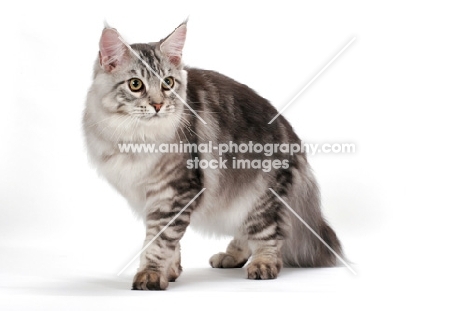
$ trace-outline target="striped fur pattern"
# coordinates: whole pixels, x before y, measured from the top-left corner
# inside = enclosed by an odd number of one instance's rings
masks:
[[[332,229],[328,226],[321,213],[319,191],[304,154],[275,153],[274,158],[288,161],[290,167],[267,171],[256,169],[233,169],[232,157],[248,160],[272,158],[265,155],[234,152],[223,154],[227,169],[188,169],[187,160],[196,158],[209,160],[218,158],[218,154],[202,153],[120,153],[118,143],[125,143],[206,143],[211,141],[214,145],[231,141],[239,144],[251,141],[262,144],[273,143],[301,143],[290,124],[281,115],[269,126],[268,122],[278,112],[271,104],[248,87],[216,72],[186,67],[181,61],[187,26],[184,22],[169,36],[157,43],[131,45],[132,49],[168,84],[164,84],[133,55],[119,39],[116,29],[105,28],[101,38],[99,56],[94,69],[94,81],[88,93],[83,123],[89,157],[99,173],[127,199],[134,212],[142,218],[146,226],[145,246],[203,189],[207,189],[141,254],[140,267],[133,280],[133,290],[165,290],[169,282],[175,281],[182,271],[179,242],[189,224],[199,231],[211,235],[228,235],[234,237],[225,251],[214,255],[209,259],[213,268],[241,268],[248,262],[246,270],[248,279],[274,279],[283,266],[302,267],[335,266],[336,258],[311,232],[296,219],[269,189],[275,190],[337,253],[341,254],[340,242]],[[193,108],[207,124],[203,124],[168,88],[170,83],[175,92]]]

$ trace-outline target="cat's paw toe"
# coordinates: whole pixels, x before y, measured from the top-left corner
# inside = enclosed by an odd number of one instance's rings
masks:
[[[274,263],[268,262],[256,261],[252,261],[247,267],[247,273],[248,279],[262,280],[267,279],[273,279],[277,278],[279,271],[278,265]]]
[[[225,253],[220,253],[213,255],[210,259],[210,265],[214,268],[240,268],[244,266],[245,262],[245,261],[240,262],[230,255]]]
[[[165,290],[168,286],[168,280],[163,276],[162,276],[160,272],[148,270],[144,270],[137,273],[134,278],[132,288],[134,290]]]

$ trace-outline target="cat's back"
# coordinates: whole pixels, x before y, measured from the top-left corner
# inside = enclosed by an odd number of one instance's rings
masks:
[[[246,92],[250,91],[256,93],[246,86],[227,76],[216,71],[197,68],[187,67],[185,69],[188,74],[188,83],[187,87],[189,92],[194,92],[212,87],[227,91],[231,88],[242,88]]]
[[[234,138],[239,141],[255,141],[262,143],[279,142],[278,139],[282,140],[281,142],[295,143],[300,141],[289,122],[280,114],[273,124],[268,123],[276,116],[278,112],[274,106],[250,87],[216,71],[206,70],[187,67],[187,100],[193,108],[198,111],[209,111],[215,114],[205,116],[216,119],[217,124],[222,125],[219,130],[223,134],[224,138]]]
[[[261,107],[264,113],[273,113],[273,117],[276,113],[276,110],[269,102],[250,87],[216,71],[193,68],[185,68],[188,74],[187,93],[189,99],[195,98],[200,99],[200,95],[209,97],[210,98],[217,97],[217,102],[221,102],[225,104],[231,101],[239,108],[243,106],[247,108]]]

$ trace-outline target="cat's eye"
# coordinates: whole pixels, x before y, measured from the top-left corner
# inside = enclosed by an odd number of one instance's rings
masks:
[[[128,83],[130,90],[134,92],[138,92],[143,90],[144,86],[143,82],[139,79],[135,78],[131,78]]]
[[[173,88],[175,82],[173,77],[167,77],[163,79],[161,86],[163,90],[171,90],[169,89]]]

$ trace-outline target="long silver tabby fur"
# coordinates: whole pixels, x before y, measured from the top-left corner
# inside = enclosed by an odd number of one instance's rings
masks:
[[[291,267],[315,267],[336,265],[336,258],[284,205],[268,188],[271,188],[284,199],[337,254],[342,254],[340,243],[335,233],[325,221],[321,212],[319,190],[304,153],[289,154],[275,153],[274,158],[288,161],[289,167],[266,171],[259,169],[233,169],[229,164],[233,156],[239,159],[268,159],[264,154],[232,153],[224,154],[222,159],[229,159],[227,169],[189,169],[186,161],[197,157],[201,159],[218,159],[218,154],[202,153],[120,153],[118,143],[177,143],[181,141],[198,144],[210,141],[214,144],[232,141],[238,144],[251,141],[262,144],[275,143],[301,143],[290,124],[281,115],[271,124],[267,123],[278,113],[271,104],[248,87],[216,72],[186,67],[182,62],[182,52],[186,36],[187,24],[183,23],[164,39],[156,43],[132,44],[131,48],[161,77],[163,82],[149,70],[120,39],[116,29],[106,27],[102,32],[99,55],[94,67],[94,79],[88,93],[83,123],[89,157],[98,170],[128,201],[133,210],[144,220],[146,227],[145,245],[154,237],[204,188],[207,189],[141,254],[140,267],[133,280],[133,290],[159,290],[167,288],[168,282],[175,281],[182,271],[179,242],[189,224],[197,230],[214,235],[228,235],[233,237],[226,251],[214,255],[209,259],[213,268],[241,268],[250,260],[246,269],[248,279],[275,279],[283,265]],[[186,107],[180,97],[207,123],[206,125]]]

